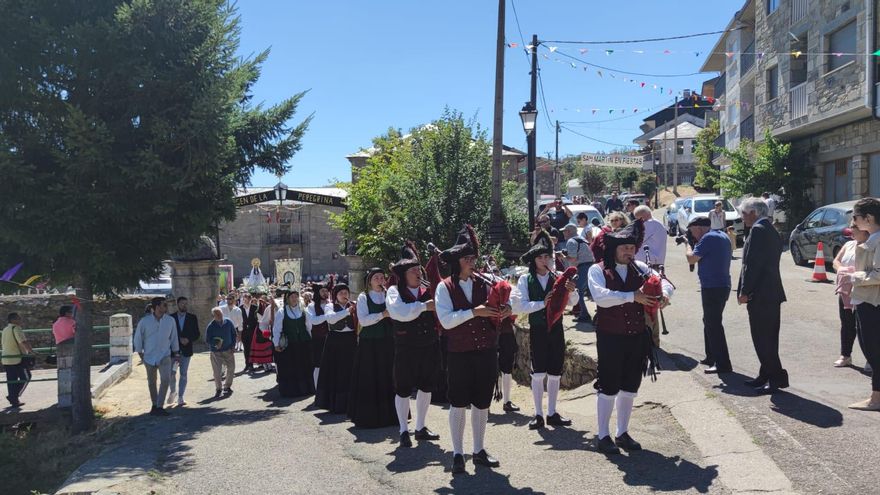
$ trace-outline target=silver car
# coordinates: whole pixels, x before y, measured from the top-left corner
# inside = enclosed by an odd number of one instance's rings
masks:
[[[698,217],[708,217],[709,212],[713,209],[716,201],[721,201],[723,210],[725,214],[726,227],[733,226],[736,233],[738,243],[742,242],[744,238],[744,225],[739,212],[728,200],[714,195],[703,195],[686,198],[680,205],[677,211],[678,227],[679,232],[683,234],[690,221]]]
[[[843,236],[843,229],[849,226],[851,222],[853,207],[856,201],[848,201],[828,205],[818,208],[808,215],[791,233],[789,246],[791,255],[795,264],[804,266],[815,259],[817,254],[817,245],[819,241],[823,241],[823,254],[826,261],[826,266],[830,270],[832,261],[836,256],[840,248],[849,240]]]

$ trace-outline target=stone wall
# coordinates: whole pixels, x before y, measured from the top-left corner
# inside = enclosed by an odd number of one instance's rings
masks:
[[[6,315],[14,311],[21,315],[24,321],[24,328],[51,328],[52,323],[57,319],[59,308],[63,305],[71,305],[71,295],[22,295],[18,296],[0,296],[0,315],[5,327]],[[121,313],[130,314],[135,325],[144,313],[144,309],[152,296],[137,295],[112,300],[100,299],[94,304],[95,312],[92,323],[97,326],[108,326],[110,322],[110,315]],[[34,347],[50,347],[55,345],[51,332],[27,334],[28,339]],[[92,333],[92,344],[106,344],[110,343],[108,330],[99,330]],[[109,351],[105,349],[98,349],[93,352],[92,364],[100,364],[107,363],[109,359]],[[37,361],[42,363],[41,358]]]
[[[595,345],[585,345],[579,335],[571,333],[577,331],[567,326],[566,331],[566,353],[564,363],[563,374],[561,378],[561,389],[572,389],[591,382],[597,377],[597,361],[594,356]],[[531,360],[529,343],[530,335],[526,318],[519,318],[515,324],[515,334],[519,348],[513,373],[514,378],[520,385],[531,386]]]

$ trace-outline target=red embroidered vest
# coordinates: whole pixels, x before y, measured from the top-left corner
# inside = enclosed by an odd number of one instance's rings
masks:
[[[489,318],[481,317],[475,317],[452,329],[444,329],[447,339],[449,352],[464,352],[493,349],[497,349],[498,339],[498,330]],[[478,279],[473,280],[472,302],[468,302],[467,298],[458,283],[453,283],[452,279],[448,277],[442,281],[451,297],[454,311],[469,310],[486,303],[488,296],[488,288],[485,283]]]
[[[609,334],[626,335],[638,335],[644,333],[646,325],[643,305],[633,302],[606,308],[601,307],[597,309],[595,322],[597,331]],[[606,288],[616,291],[629,292],[635,292],[644,285],[644,280],[631,268],[627,268],[626,281],[623,280],[614,268],[604,268],[603,262],[603,273],[605,277]]]

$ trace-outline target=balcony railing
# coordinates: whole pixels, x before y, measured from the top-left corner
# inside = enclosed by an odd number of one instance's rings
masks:
[[[719,78],[716,82],[714,88],[714,96],[716,99],[721,97],[725,93],[726,89],[726,74],[722,73]]]
[[[805,18],[807,16],[808,6],[808,0],[791,0],[791,24],[793,25]]]
[[[754,41],[744,49],[740,59],[741,61],[741,75],[745,75],[748,71],[754,64],[755,60],[755,46]]]
[[[287,233],[283,234],[274,234],[270,233],[266,235],[266,245],[276,245],[297,244],[301,243],[300,235],[298,234]]]
[[[792,88],[790,92],[790,99],[791,119],[794,120],[806,116],[808,112],[808,104],[807,86],[805,82]]]
[[[742,121],[740,125],[740,139],[748,139],[754,142],[754,116],[752,115]]]

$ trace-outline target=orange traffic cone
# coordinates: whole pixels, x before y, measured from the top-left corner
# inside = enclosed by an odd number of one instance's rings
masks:
[[[829,282],[825,268],[825,262],[823,244],[820,240],[817,245],[817,252],[811,282],[820,282],[825,283]]]

